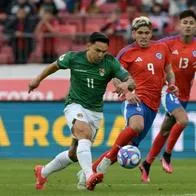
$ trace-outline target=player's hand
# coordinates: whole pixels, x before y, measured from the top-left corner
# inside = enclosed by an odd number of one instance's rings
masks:
[[[39,86],[40,82],[36,80],[33,80],[29,83],[28,88],[28,93],[29,93]]]
[[[174,84],[169,84],[168,87],[167,91],[174,94],[178,97],[179,95],[179,91],[178,87]]]
[[[122,97],[124,97],[125,100],[130,101],[128,102],[132,104],[136,104],[139,103],[137,104],[141,103],[141,101],[138,96],[134,93],[129,91],[126,92],[128,93],[123,94]]]
[[[119,79],[115,78],[112,79],[113,86],[114,84],[115,90],[114,89],[113,93],[117,93],[118,95],[119,97],[121,93],[121,89],[117,86],[120,86],[118,85],[122,83]]]
[[[130,84],[130,82],[123,82],[116,78],[115,77],[112,81],[115,88],[114,94],[115,93],[117,93],[119,97],[122,96],[122,95],[127,93],[127,91],[131,90],[129,89],[131,85],[131,89],[132,91],[132,86],[135,86],[135,82],[134,85]]]

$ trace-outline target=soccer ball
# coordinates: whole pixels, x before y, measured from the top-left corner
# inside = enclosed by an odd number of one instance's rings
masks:
[[[139,164],[141,160],[141,155],[140,150],[136,147],[131,145],[127,145],[123,147],[118,151],[117,158],[117,160],[120,165],[125,168],[132,169],[139,165]]]

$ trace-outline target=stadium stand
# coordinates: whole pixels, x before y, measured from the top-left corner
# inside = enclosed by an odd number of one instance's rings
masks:
[[[26,0],[21,4],[20,0],[11,1],[9,0],[2,4],[0,10],[0,64],[8,64],[17,63],[18,59],[14,59],[14,50],[9,40],[14,38],[14,33],[11,38],[4,28],[10,20],[16,17],[16,8],[26,7],[28,17],[32,18],[35,23],[32,33],[26,35],[25,30],[23,30],[22,37],[27,40],[30,36],[33,41],[33,45],[30,46],[26,45],[26,51],[28,47],[32,47],[30,54],[24,62],[31,63],[36,63],[49,62],[59,55],[69,50],[77,50],[84,49],[85,47],[84,41],[92,31],[102,31],[109,35],[111,44],[109,51],[114,55],[126,44],[132,42],[130,34],[130,29],[129,24],[132,22],[133,18],[139,15],[146,15],[153,18],[155,31],[155,40],[169,34],[174,34],[177,30],[177,15],[183,10],[189,8],[196,11],[196,2],[192,0],[185,0],[182,5],[177,1],[165,1],[161,0],[157,1],[149,0],[126,0],[122,1],[112,0],[103,0],[91,1],[93,0],[66,1],[62,4],[56,4],[56,1],[51,0],[49,4],[45,1],[34,1]],[[39,23],[43,20],[45,12],[52,12],[57,24],[53,30],[47,29],[47,35],[42,36],[48,39],[47,44],[51,45],[49,39],[55,46],[55,55],[45,61],[45,57],[43,53],[46,47],[40,39],[41,35],[37,36],[36,33],[36,29]],[[162,29],[155,29],[159,28],[156,23],[157,19],[160,20],[164,17],[160,16],[164,16],[168,21],[159,27]],[[158,6],[160,7],[159,13],[154,13],[153,7]],[[111,19],[115,12],[118,12],[116,20],[112,22]],[[109,28],[107,26],[111,21]],[[103,29],[105,24],[106,29]]]

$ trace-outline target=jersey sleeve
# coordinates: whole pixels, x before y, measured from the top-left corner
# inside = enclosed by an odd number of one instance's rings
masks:
[[[69,53],[66,53],[62,55],[57,59],[57,63],[60,69],[69,69],[70,67],[71,62],[70,64],[71,60],[71,52],[67,52]]]
[[[128,78],[129,73],[122,67],[118,60],[115,59],[114,62],[113,77],[120,79],[122,81],[123,81],[127,78]]]
[[[171,49],[174,44],[175,44],[175,40],[178,39],[178,36],[167,36],[169,37],[165,37],[159,40],[158,41],[158,42],[163,43],[165,43],[168,47],[168,48],[171,53]]]
[[[167,44],[164,44],[165,52],[165,65],[171,64],[170,55],[169,46],[168,48]]]
[[[126,52],[124,50],[123,52],[119,52],[119,53],[116,58],[120,63],[127,71],[128,68],[128,64],[126,60],[125,59]]]

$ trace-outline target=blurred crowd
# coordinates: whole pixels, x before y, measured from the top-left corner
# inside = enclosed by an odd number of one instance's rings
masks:
[[[61,54],[69,50],[77,50],[84,49],[86,39],[91,32],[96,31],[101,31],[107,34],[110,38],[110,52],[114,55],[126,44],[132,42],[130,34],[131,30],[130,25],[134,17],[142,15],[147,15],[152,21],[153,25],[154,39],[158,39],[169,34],[175,34],[178,30],[177,22],[179,13],[186,9],[196,10],[196,0],[7,0],[5,1],[0,1],[0,64],[5,64],[44,63],[48,63],[53,61]]]

